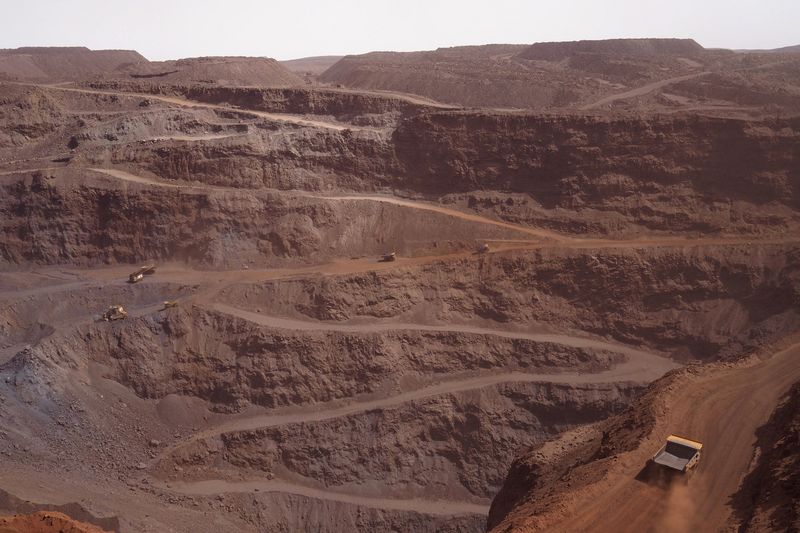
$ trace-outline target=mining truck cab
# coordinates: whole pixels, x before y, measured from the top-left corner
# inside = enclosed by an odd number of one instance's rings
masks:
[[[670,435],[659,451],[653,456],[652,461],[656,464],[669,469],[683,473],[688,473],[696,467],[699,461],[702,447],[702,443],[674,435]]]
[[[490,249],[488,244],[484,243],[480,245],[479,245],[477,249],[477,253],[482,254],[488,253]]]
[[[388,252],[390,253],[386,253],[381,257],[380,261],[383,262],[392,262],[396,260],[396,252]]]
[[[112,321],[119,320],[127,318],[128,314],[121,305],[113,305],[103,314],[102,319],[105,321]]]
[[[168,300],[163,302],[163,310],[179,306],[178,305],[178,301],[176,300]]]

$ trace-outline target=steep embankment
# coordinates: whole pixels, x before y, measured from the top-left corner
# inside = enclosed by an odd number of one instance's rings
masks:
[[[755,121],[701,117],[616,118],[559,117],[443,111],[425,112],[399,100],[394,108],[408,114],[388,139],[365,132],[293,135],[289,147],[282,137],[272,136],[269,143],[240,140],[227,146],[197,145],[175,147],[166,154],[153,154],[148,146],[111,155],[115,162],[138,162],[162,177],[176,179],[192,178],[219,184],[221,175],[230,176],[230,183],[255,186],[260,175],[265,185],[283,187],[280,181],[304,188],[311,184],[300,177],[313,173],[318,177],[313,186],[367,190],[382,187],[441,195],[512,220],[535,225],[545,224],[575,231],[608,231],[631,223],[653,229],[691,231],[745,230],[795,222],[800,178],[800,154],[795,150],[800,132],[799,120]],[[354,97],[329,93],[292,94],[292,100],[256,90],[189,92],[190,97],[285,112],[331,114],[345,119],[344,108],[354,109],[359,116],[387,111],[391,100],[370,99],[352,103]],[[274,174],[276,161],[281,163],[281,181]],[[591,220],[568,211],[592,212]],[[507,198],[498,194],[523,193],[525,197]],[[294,149],[313,156],[298,158]],[[555,207],[567,210],[558,214],[547,211]],[[475,193],[490,190],[489,196]]]
[[[149,110],[154,105],[146,95],[131,96],[103,89],[98,94],[51,89],[21,92],[29,109],[22,118],[9,101],[11,143],[22,143],[30,155],[38,155],[45,145],[61,144],[68,152],[60,158],[100,169],[115,164],[143,168],[161,178],[247,188],[374,191],[390,189],[431,196],[508,221],[578,233],[629,233],[643,230],[750,233],[784,233],[797,224],[800,155],[797,151],[800,123],[797,119],[750,121],[703,117],[609,118],[587,117],[546,117],[518,114],[434,111],[406,100],[340,92],[176,87],[153,89],[185,93],[196,100],[164,96],[158,105],[183,106]],[[81,115],[56,129],[52,126],[66,107],[86,106],[89,99],[122,115],[117,117]],[[356,126],[346,121],[359,119],[382,126]],[[35,139],[23,135],[29,130],[42,130]],[[241,112],[238,107],[270,110]],[[311,120],[298,114],[315,114]]]
[[[645,343],[670,352],[701,359],[731,355],[786,332],[799,324],[796,310],[800,255],[795,247],[778,245],[756,249],[749,246],[643,249],[546,250],[509,252],[481,258],[438,262],[396,272],[376,272],[335,277],[234,286],[221,293],[219,298],[250,309],[264,308],[280,314],[311,317],[320,320],[344,320],[371,317],[392,318],[404,322],[463,323],[481,319],[513,324],[543,323],[606,335],[631,344]]]
[[[162,82],[153,80],[147,82],[97,81],[87,84],[89,89],[126,93],[147,93],[181,97],[192,101],[215,105],[233,106],[241,110],[252,110],[273,113],[332,116],[345,122],[349,121],[367,123],[371,120],[379,122],[388,122],[379,115],[410,114],[429,108],[453,108],[407,95],[397,94],[362,92],[340,89],[316,87],[223,87],[219,86]]]
[[[0,243],[0,257],[9,264],[30,261],[46,264],[76,263],[89,264],[131,262],[148,259],[183,260],[201,264],[240,268],[244,266],[318,261],[335,257],[384,253],[388,247],[406,255],[436,255],[473,250],[476,240],[522,239],[530,236],[508,224],[499,225],[476,217],[466,221],[435,209],[416,209],[387,202],[329,199],[301,194],[280,195],[277,191],[251,191],[152,184],[146,180],[124,180],[95,171],[65,168],[40,172],[13,174],[3,177],[0,186],[4,193],[0,202],[1,222],[5,237]],[[359,217],[351,216],[354,205],[358,208]]]
[[[103,533],[107,531],[119,531],[120,523],[117,517],[99,517],[95,516],[78,503],[70,503],[55,505],[33,502],[21,499],[0,488],[0,533]]]
[[[352,190],[373,190],[380,186],[435,195],[448,194],[449,200],[508,220],[577,232],[609,232],[640,227],[663,231],[722,231],[749,232],[796,224],[800,193],[800,154],[794,149],[800,136],[800,122],[794,119],[776,123],[704,118],[615,119],[564,118],[436,112],[416,115],[402,120],[389,141],[367,133],[308,132],[290,137],[271,136],[268,142],[234,138],[225,145],[197,144],[176,146],[167,152],[148,146],[112,148],[111,161],[140,164],[156,174],[169,179],[195,179],[222,185],[310,188],[345,187]],[[313,155],[299,159],[296,150]]]
[[[106,531],[95,526],[78,522],[61,513],[41,511],[28,515],[0,516],[0,533],[107,533]]]
[[[387,332],[314,331],[267,327],[236,317],[195,307],[189,311],[178,311],[129,321],[115,327],[113,336],[107,335],[105,326],[89,327],[45,345],[53,353],[79,353],[109,367],[112,376],[146,398],[162,398],[170,394],[188,394],[212,402],[219,410],[234,410],[253,404],[272,408],[327,401],[378,392],[397,385],[403,376],[425,381],[432,376],[476,372],[528,372],[541,381],[571,381],[554,374],[573,368],[585,372],[606,369],[627,357],[624,346],[617,354],[613,344],[598,344],[599,348],[580,348],[556,342],[542,342],[519,335],[497,333],[472,334],[454,331],[415,331],[407,326],[386,324]],[[425,393],[422,385],[420,398],[451,392],[447,387]],[[620,373],[623,378],[643,380],[650,376]],[[595,381],[614,380],[617,374],[598,375]],[[488,379],[484,384],[477,380],[470,388],[493,384],[496,380]],[[64,352],[55,351],[55,345],[70,348]],[[421,359],[414,355],[423,351],[428,355]]]
[[[744,479],[739,490],[733,498],[734,516],[733,522],[741,532],[776,531],[790,531],[800,529],[800,383],[794,385],[782,402],[773,413],[768,423],[758,429],[753,468]]]

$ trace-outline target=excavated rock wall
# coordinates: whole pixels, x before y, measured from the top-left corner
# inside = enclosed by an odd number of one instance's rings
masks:
[[[407,208],[375,202],[334,201],[297,196],[281,196],[273,192],[221,191],[152,186],[106,177],[90,171],[59,170],[23,174],[0,182],[0,264],[11,265],[29,262],[41,264],[85,264],[131,263],[146,260],[180,260],[205,266],[241,268],[248,265],[272,265],[325,260],[331,257],[375,255],[391,249],[403,254],[422,253],[435,254],[474,248],[476,239],[514,236],[515,232],[474,222],[453,221],[452,217],[426,211],[411,216]]]
[[[454,393],[402,404],[395,407],[320,422],[286,425],[254,431],[226,433],[219,438],[180,451],[171,459],[183,468],[192,468],[193,476],[207,469],[235,467],[259,472],[263,475],[286,472],[322,481],[329,487],[377,484],[388,485],[400,498],[405,491],[441,498],[444,494],[456,498],[491,498],[502,484],[508,464],[518,455],[549,436],[578,425],[595,422],[625,408],[642,389],[641,385],[625,383],[579,385],[507,383],[466,392]],[[351,435],[370,435],[365,442],[354,442]]]
[[[622,360],[623,356],[603,351],[572,348],[553,344],[462,333],[405,331],[401,330],[377,333],[307,332],[268,328],[233,317],[195,307],[117,323],[88,326],[69,336],[46,342],[41,349],[53,360],[83,365],[92,360],[108,366],[112,377],[147,398],[162,398],[170,394],[185,394],[208,400],[219,410],[233,410],[252,404],[268,407],[279,407],[329,401],[361,394],[380,392],[397,385],[400,379],[428,379],[432,376],[496,369],[547,372],[570,370],[600,371]]]
[[[777,531],[788,531],[800,529],[800,383],[794,385],[770,418],[769,422],[758,429],[754,467],[744,479],[737,493],[733,496],[734,520],[740,532]]]
[[[680,194],[682,202],[747,200],[759,204],[778,202],[797,208],[800,204],[800,148],[800,119],[790,119],[771,123],[693,116],[635,118],[555,117],[528,115],[445,111],[417,115],[402,122],[394,133],[393,144],[409,179],[409,188],[441,193],[485,189],[526,192],[548,207],[596,207],[621,196],[669,203],[668,195]]]
[[[677,248],[518,251],[474,260],[451,261],[386,273],[374,273],[233,287],[220,296],[252,308],[266,306],[287,313],[297,313],[321,320],[340,320],[362,317],[400,317],[417,321],[438,322],[469,321],[477,318],[514,324],[547,323],[560,327],[570,326],[636,344],[643,342],[681,357],[707,359],[735,354],[800,325],[797,305],[800,300],[800,249],[778,245],[752,249],[746,246]]]

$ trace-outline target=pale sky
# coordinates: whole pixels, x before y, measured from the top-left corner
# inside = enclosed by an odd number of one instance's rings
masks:
[[[371,0],[136,0],[0,0],[0,49],[27,46],[86,46],[93,49],[135,49],[151,60],[214,55],[265,56],[286,59],[318,55],[354,54],[377,50],[413,51],[468,44],[513,43],[630,37],[692,37],[705,47],[742,48],[772,48],[800,44],[800,0],[550,0],[546,1],[500,0]]]

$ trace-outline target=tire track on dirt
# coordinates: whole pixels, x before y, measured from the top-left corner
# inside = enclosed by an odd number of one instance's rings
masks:
[[[226,493],[278,492],[298,495],[312,498],[392,511],[411,512],[441,516],[451,516],[463,514],[474,514],[487,515],[489,508],[488,502],[483,504],[445,500],[414,498],[410,499],[371,497],[315,488],[279,480],[263,480],[231,481],[215,479],[192,482],[171,482],[166,490],[186,494],[208,496]]]

